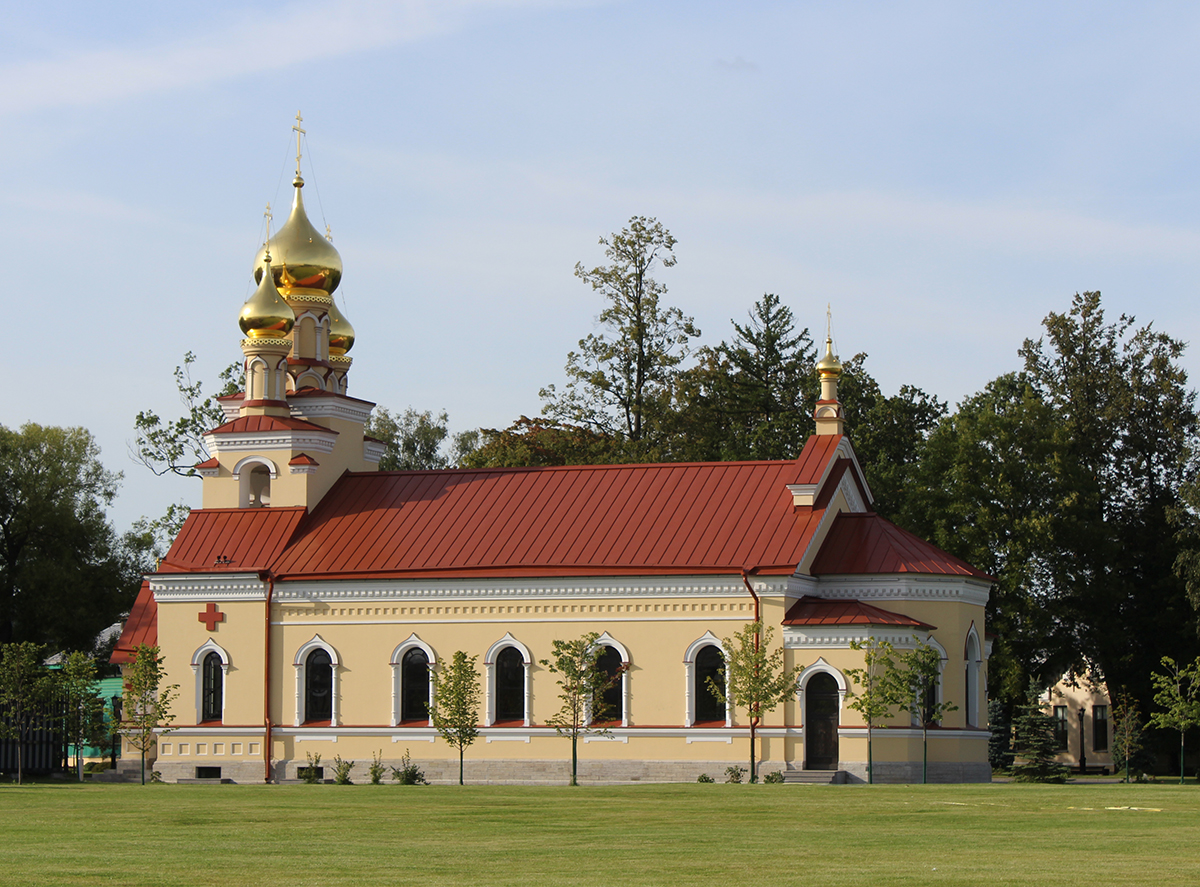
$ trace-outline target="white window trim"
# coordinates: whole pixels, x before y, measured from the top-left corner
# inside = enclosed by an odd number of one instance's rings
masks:
[[[531,726],[531,673],[533,662],[532,656],[528,648],[507,632],[505,636],[491,645],[485,655],[486,698],[485,703],[485,726],[491,726],[495,723],[496,693],[496,675],[495,662],[500,652],[507,647],[513,647],[521,654],[524,667],[524,711],[523,726],[527,727]]]
[[[312,638],[298,649],[293,662],[296,676],[295,693],[295,715],[293,727],[301,727],[305,720],[305,694],[306,660],[309,654],[317,649],[324,649],[331,657],[331,726],[339,726],[339,699],[340,681],[339,677],[340,659],[335,648],[323,639],[318,633]]]
[[[708,646],[716,646],[720,651],[724,660],[727,661],[728,655],[721,641],[709,630],[702,636],[694,641],[686,648],[684,661],[685,681],[685,712],[684,727],[692,727],[695,723],[695,698],[694,694],[695,678],[695,659],[701,648]],[[733,708],[729,701],[728,686],[728,670],[726,670],[726,710],[725,727],[732,727]]]
[[[401,723],[402,709],[402,686],[403,658],[408,651],[414,648],[422,649],[427,656],[430,672],[430,679],[428,683],[428,708],[430,715],[428,726],[432,727],[433,697],[434,689],[431,671],[436,667],[436,656],[432,648],[413,632],[408,638],[400,643],[392,652],[389,663],[392,669],[392,710],[390,726],[395,727]]]
[[[210,638],[193,652],[190,663],[194,673],[195,683],[195,723],[200,725],[203,711],[203,662],[209,652],[215,652],[220,657],[222,664],[222,701],[221,720],[224,721],[225,708],[227,696],[228,671],[231,661],[229,653]]]
[[[621,658],[624,669],[620,677],[621,683],[621,726],[626,727],[630,726],[629,713],[629,703],[630,699],[629,676],[631,661],[630,655],[627,648],[606,631],[597,638],[596,646],[610,646],[617,651]]]

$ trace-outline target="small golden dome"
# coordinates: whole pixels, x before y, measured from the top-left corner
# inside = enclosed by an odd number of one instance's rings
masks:
[[[271,275],[264,275],[260,267],[258,275],[259,285],[256,290],[244,304],[239,316],[239,325],[244,334],[252,338],[284,338],[291,332],[295,322],[295,314],[278,290]],[[265,267],[269,261],[269,254],[263,258]]]
[[[286,222],[259,251],[255,259],[254,274],[256,282],[261,279],[264,259],[269,249],[272,270],[276,285],[285,295],[295,292],[310,292],[332,294],[340,282],[343,267],[339,253],[327,239],[318,233],[309,220],[305,211],[301,191],[305,181],[298,174],[293,181],[295,192],[292,210]]]
[[[329,312],[330,321],[329,344],[329,353],[336,355],[344,355],[352,348],[355,340],[355,332],[353,327],[345,317],[340,308],[334,303]]]
[[[834,355],[832,351],[832,338],[827,336],[825,356],[815,365],[821,377],[839,377],[843,368],[841,362]]]

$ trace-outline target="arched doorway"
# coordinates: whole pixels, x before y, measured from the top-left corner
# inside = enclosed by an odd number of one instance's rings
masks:
[[[808,681],[804,691],[805,705],[804,722],[805,770],[837,770],[839,761],[838,725],[840,702],[837,681],[827,673],[821,673],[814,676]]]

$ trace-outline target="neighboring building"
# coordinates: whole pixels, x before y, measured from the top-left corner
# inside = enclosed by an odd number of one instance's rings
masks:
[[[581,742],[580,776],[584,781],[692,780],[747,760],[746,713],[721,706],[705,683],[723,667],[723,641],[760,613],[790,663],[805,665],[798,695],[770,714],[759,731],[764,769],[844,770],[858,780],[866,774],[867,726],[847,706],[845,670],[863,661],[849,643],[875,636],[902,648],[924,640],[940,650],[945,664],[939,693],[959,707],[929,734],[931,780],[988,781],[984,614],[991,578],[879,517],[843,424],[837,389],[841,368],[827,339],[813,435],[796,461],[398,472],[375,472],[383,447],[362,432],[373,405],[346,394],[354,334],[332,298],[342,272],[339,255],[305,217],[298,173],[292,214],[255,265],[259,287],[241,310],[247,391],[223,401],[228,421],[205,437],[213,458],[202,464],[204,508],[192,512],[167,556],[143,587],[114,657],[126,662],[138,642],[161,645],[169,681],[182,687],[174,731],[162,739],[154,767],[169,781],[202,775],[253,781],[294,779],[310,753],[368,763],[375,752],[396,763],[407,749],[432,779],[457,779],[457,755],[429,725],[430,671],[460,649],[478,657],[484,700],[481,736],[465,755],[469,781],[566,781],[570,745],[545,724],[559,708],[555,676],[540,665],[555,641],[597,631],[609,668],[624,663],[612,730]],[[922,733],[903,716],[874,734],[877,781],[920,780]]]
[[[1077,771],[1081,762],[1081,749],[1083,762],[1089,770],[1101,769],[1112,773],[1112,707],[1104,684],[1085,675],[1077,676],[1067,675],[1045,693],[1044,699],[1045,709],[1054,719],[1056,739],[1061,750],[1055,760]]]

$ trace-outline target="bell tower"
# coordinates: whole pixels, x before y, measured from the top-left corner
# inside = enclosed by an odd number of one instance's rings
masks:
[[[383,451],[382,444],[365,437],[363,429],[375,404],[347,396],[347,383],[355,332],[332,296],[342,279],[342,261],[329,236],[320,236],[307,217],[302,195],[304,181],[301,175],[302,118],[298,112],[295,127],[297,147],[293,202],[287,222],[271,237],[268,206],[268,236],[256,258],[252,274],[257,287],[239,312],[246,381],[242,396],[223,400],[227,422],[205,434],[205,442],[214,457],[196,468],[204,478],[204,508],[307,507],[310,511],[345,471],[375,470]]]

